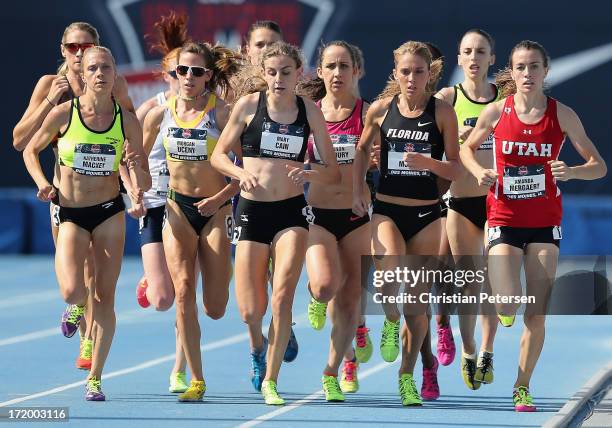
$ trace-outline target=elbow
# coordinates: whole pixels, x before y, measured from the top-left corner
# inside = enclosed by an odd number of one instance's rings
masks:
[[[607,174],[607,165],[605,161],[603,160],[601,161],[600,176],[597,178],[602,178],[606,176]]]
[[[21,152],[22,150],[23,152],[26,147],[27,143],[24,138],[20,137],[14,133],[13,134],[13,145],[14,149]]]

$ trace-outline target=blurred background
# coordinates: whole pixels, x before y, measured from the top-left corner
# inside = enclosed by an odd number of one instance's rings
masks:
[[[612,2],[587,1],[534,1],[516,0],[512,2],[458,1],[326,0],[179,0],[172,1],[132,0],[27,1],[4,4],[0,23],[6,63],[2,70],[5,100],[0,106],[2,120],[0,154],[3,162],[0,175],[0,253],[52,253],[48,205],[36,200],[33,182],[27,174],[20,154],[12,148],[12,130],[25,110],[36,82],[43,74],[54,74],[61,57],[59,47],[64,28],[73,21],[88,21],[98,29],[103,44],[110,48],[130,85],[130,93],[136,107],[164,86],[152,73],[158,68],[159,58],[150,53],[144,35],[151,32],[154,22],[171,10],[189,15],[189,33],[194,39],[223,43],[230,47],[242,45],[248,27],[254,20],[271,19],[280,23],[287,41],[301,46],[308,63],[313,65],[320,42],[342,39],[359,46],[364,51],[366,75],[360,83],[363,98],[373,99],[383,87],[393,67],[392,50],[407,40],[429,41],[439,46],[445,56],[445,70],[440,85],[447,86],[459,82],[463,75],[456,67],[457,42],[466,29],[477,27],[488,31],[496,40],[497,63],[491,69],[492,74],[506,65],[510,49],[520,40],[529,39],[543,43],[552,59],[548,81],[549,94],[573,108],[581,118],[587,132],[608,163],[612,162],[607,99],[612,92]],[[565,196],[562,254],[612,254],[612,177],[600,180],[560,183]],[[137,222],[129,219],[126,254],[138,254]],[[581,162],[571,144],[566,143],[559,157],[571,165]],[[41,157],[50,178],[53,156],[49,148]]]

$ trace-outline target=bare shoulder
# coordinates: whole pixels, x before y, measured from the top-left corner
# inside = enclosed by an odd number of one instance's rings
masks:
[[[384,116],[389,108],[394,97],[384,97],[386,98],[376,100],[371,104],[368,110],[368,115],[372,117],[380,117]]]
[[[160,124],[162,120],[165,111],[167,107],[164,105],[157,105],[151,109],[146,115],[143,127],[152,126],[156,126]]]
[[[446,87],[444,88],[443,88],[435,94],[435,97],[439,99],[444,101],[450,105],[452,105],[454,101],[455,95],[455,87]]]
[[[577,114],[573,109],[566,105],[558,101],[556,101],[557,105],[557,113],[559,120],[573,120],[578,118]]]
[[[444,100],[440,99],[441,98],[434,97],[435,101],[435,104],[436,114],[441,113],[441,114],[448,115],[452,113],[454,116],[455,112],[453,106]]]
[[[250,115],[255,114],[259,100],[259,93],[255,92],[241,97],[237,100],[232,110],[238,114],[246,116]]]

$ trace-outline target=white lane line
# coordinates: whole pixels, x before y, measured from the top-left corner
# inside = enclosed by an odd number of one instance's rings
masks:
[[[103,379],[109,379],[142,370],[171,361],[175,360],[175,354],[172,353],[134,366],[119,370],[114,371],[103,375]],[[82,380],[44,391],[0,403],[0,407],[8,406],[50,395],[70,389],[85,385],[86,380]],[[209,351],[229,346],[244,341],[248,339],[248,333],[242,333],[220,340],[209,343],[200,347],[202,351]]]
[[[0,300],[0,309],[18,306],[29,305],[35,303],[44,302],[57,299],[58,295],[58,290],[49,290],[32,293],[29,293],[10,297]]]
[[[58,322],[57,327],[53,327],[36,331],[2,339],[0,339],[0,347],[48,337],[57,335],[61,333]],[[157,312],[151,311],[145,311],[141,309],[135,309],[122,312],[117,315],[117,323],[127,324],[132,320],[150,316]]]
[[[249,428],[258,425],[275,417],[286,413],[296,409],[301,406],[321,397],[324,393],[322,389],[316,392],[311,394],[304,398],[286,405],[273,411],[257,417],[256,418],[237,426],[237,428]],[[382,362],[377,365],[359,374],[359,379],[364,379],[384,369],[396,366],[398,364],[390,364],[386,362]]]

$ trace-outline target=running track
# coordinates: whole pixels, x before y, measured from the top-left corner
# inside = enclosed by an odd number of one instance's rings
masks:
[[[323,331],[317,333],[309,327],[305,314],[307,301],[306,279],[304,271],[295,298],[294,317],[300,350],[297,360],[281,368],[279,391],[290,405],[280,408],[265,406],[260,395],[253,390],[249,377],[250,364],[246,331],[239,317],[232,291],[225,317],[215,322],[201,315],[204,351],[203,356],[207,391],[203,404],[178,404],[174,395],[167,392],[168,376],[173,364],[174,336],[174,310],[163,313],[140,309],[134,298],[134,287],[142,272],[139,258],[125,258],[118,285],[116,301],[117,329],[103,378],[103,390],[107,397],[107,403],[89,403],[83,400],[85,372],[73,368],[78,349],[78,338],[66,339],[60,333],[57,323],[64,306],[57,289],[52,257],[0,257],[1,298],[0,306],[0,406],[56,406],[69,407],[71,425],[135,427],[180,424],[175,426],[254,426],[258,424],[279,426],[365,426],[500,427],[539,426],[550,417],[601,367],[609,361],[612,350],[612,317],[597,316],[583,317],[558,316],[549,318],[546,343],[531,388],[539,410],[536,414],[516,414],[510,396],[515,375],[521,324],[519,320],[513,328],[498,330],[495,353],[495,383],[470,392],[460,378],[458,357],[449,367],[441,367],[438,373],[442,397],[420,408],[402,408],[397,391],[397,364],[384,363],[378,354],[377,347],[382,317],[372,315],[368,320],[375,349],[372,359],[360,367],[360,391],[342,404],[327,404],[320,394],[320,376],[326,360],[330,330],[329,321]],[[419,363],[415,372],[419,388],[421,377]],[[453,317],[457,345],[457,319]]]

